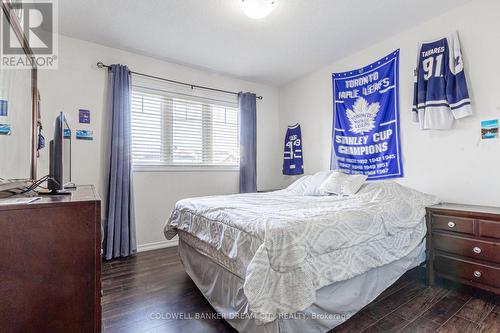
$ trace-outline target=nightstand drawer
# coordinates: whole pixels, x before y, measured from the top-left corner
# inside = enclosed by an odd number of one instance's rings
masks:
[[[480,284],[488,285],[496,288],[500,288],[500,268],[488,265],[484,265],[469,261],[446,256],[436,255],[434,259],[434,266],[435,270],[446,276],[452,276]]]
[[[483,237],[494,238],[500,239],[500,222],[490,221],[484,220],[480,220],[478,221],[479,229],[478,227],[479,232],[479,236]]]
[[[438,233],[432,234],[433,241],[433,245],[436,250],[444,251],[449,253],[481,260],[494,262],[496,263],[500,263],[500,244],[498,243],[483,241],[453,235]]]
[[[473,227],[474,225],[474,219],[460,217],[432,214],[432,228],[438,230],[443,230],[460,233],[469,234],[473,235],[474,231]]]

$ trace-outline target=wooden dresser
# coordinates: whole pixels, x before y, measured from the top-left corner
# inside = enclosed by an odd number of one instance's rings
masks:
[[[436,275],[489,291],[500,295],[500,208],[452,204],[441,204],[427,208],[427,276],[428,284],[432,285]]]
[[[101,332],[101,307],[100,303],[101,285],[101,235],[100,200],[92,186],[81,186],[69,196],[48,196],[29,204],[0,205],[0,329],[1,333],[20,332]]]

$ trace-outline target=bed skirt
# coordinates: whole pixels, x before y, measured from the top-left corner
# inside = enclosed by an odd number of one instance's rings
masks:
[[[252,316],[243,289],[243,279],[226,269],[185,242],[181,236],[179,240],[179,254],[187,273],[215,310],[233,327],[240,332],[259,333],[326,332],[342,323],[375,299],[380,294],[407,271],[417,266],[425,260],[425,244],[423,240],[409,255],[389,264],[376,268],[348,280],[334,283],[317,290],[315,302],[303,311],[292,314],[284,314],[274,321],[264,325],[260,324]]]

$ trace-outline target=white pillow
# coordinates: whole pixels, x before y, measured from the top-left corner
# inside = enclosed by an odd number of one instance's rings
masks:
[[[332,172],[333,171],[320,171],[322,172],[318,172],[312,176],[310,181],[308,185],[303,194],[305,196],[319,196],[328,195],[328,193],[320,190],[320,187],[323,182],[329,177]]]
[[[286,188],[285,191],[291,194],[302,195],[311,181],[312,176],[308,175],[301,177]]]
[[[319,187],[319,191],[324,193],[348,196],[356,194],[361,187],[365,182],[368,177],[367,175],[356,174],[354,175],[349,175],[339,171],[333,171],[329,176]]]

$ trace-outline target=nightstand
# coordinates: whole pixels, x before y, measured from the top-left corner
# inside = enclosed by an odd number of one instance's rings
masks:
[[[445,203],[439,205],[428,207],[426,219],[427,225],[427,282],[429,286],[433,284],[435,275],[495,293],[500,295],[500,208]]]

